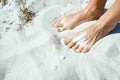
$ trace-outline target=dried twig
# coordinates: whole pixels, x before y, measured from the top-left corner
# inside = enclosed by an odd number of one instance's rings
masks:
[[[33,11],[29,11],[26,7],[23,11],[22,9],[23,14],[25,14],[25,16],[26,22],[31,21],[34,16],[35,18],[35,13]]]
[[[21,0],[21,1],[23,7],[22,11],[25,16],[26,23],[27,22],[32,20],[32,19],[35,15],[36,14],[32,11],[29,11],[28,8],[25,7],[26,1],[27,0]]]

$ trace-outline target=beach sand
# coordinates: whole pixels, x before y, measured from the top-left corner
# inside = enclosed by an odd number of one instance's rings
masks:
[[[0,23],[0,80],[120,80],[120,45],[120,33],[119,31],[115,33],[115,31],[97,42],[87,54],[77,54],[73,51],[64,47],[65,46],[61,43],[61,39],[68,35],[69,33],[69,35],[79,30],[85,29],[97,21],[91,21],[84,23],[80,25],[76,28],[72,30],[68,30],[60,33],[58,33],[54,30],[53,25],[58,18],[65,15],[69,14],[82,9],[87,5],[88,1],[78,0],[74,1],[74,0],[33,0],[26,1],[22,0],[8,0],[5,6],[1,1],[0,6],[0,16],[1,14]],[[109,8],[115,0],[109,0],[105,8]]]

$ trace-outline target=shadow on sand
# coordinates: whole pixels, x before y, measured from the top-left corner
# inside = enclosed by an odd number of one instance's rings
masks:
[[[120,23],[118,23],[114,30],[113,30],[109,33],[112,34],[120,33]]]

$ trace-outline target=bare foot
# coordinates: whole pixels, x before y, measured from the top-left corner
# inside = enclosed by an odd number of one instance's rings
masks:
[[[99,23],[99,20],[98,22],[94,24],[90,27],[89,27],[82,31],[78,32],[74,34],[69,37],[65,38],[65,43],[67,47],[73,49],[75,52],[80,53],[84,53],[88,52],[93,45],[99,40],[104,37],[112,30],[113,30],[116,24],[117,23],[113,24],[115,23],[104,24],[106,25],[102,24],[102,22]],[[76,40],[76,42],[72,40],[76,38],[74,37],[77,37],[83,33],[84,32],[86,32],[87,33],[84,38],[85,38],[84,41],[84,42],[88,42],[85,44],[89,45],[85,47],[86,46],[82,46],[77,44],[78,43]]]
[[[94,9],[87,9],[86,7],[86,9],[73,14],[71,14],[67,16],[61,18],[57,20],[57,21],[54,26],[56,30],[56,31],[60,32],[65,30],[69,30],[74,28],[78,25],[84,22],[93,20],[98,18],[102,15],[103,11],[104,10]]]

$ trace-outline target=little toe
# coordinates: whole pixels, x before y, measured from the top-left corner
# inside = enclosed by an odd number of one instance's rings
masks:
[[[71,41],[67,46],[68,48],[72,48],[76,43]]]
[[[79,53],[83,50],[81,49],[85,49],[83,47],[79,46],[76,50],[77,53]]]

